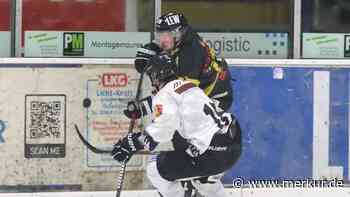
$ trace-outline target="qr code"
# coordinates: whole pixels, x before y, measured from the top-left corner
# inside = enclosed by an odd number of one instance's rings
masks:
[[[61,101],[51,101],[47,102],[35,101],[30,101],[30,122],[29,126],[30,138],[34,139],[41,138],[60,138],[61,134],[60,128],[60,124],[62,120],[60,120],[61,116],[62,105]]]

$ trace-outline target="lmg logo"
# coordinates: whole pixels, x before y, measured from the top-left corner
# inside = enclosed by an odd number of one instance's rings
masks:
[[[2,120],[0,120],[0,144],[5,142],[3,135],[4,132],[6,128],[5,122]]]

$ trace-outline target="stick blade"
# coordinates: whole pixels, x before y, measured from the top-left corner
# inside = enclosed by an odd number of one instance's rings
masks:
[[[111,151],[109,150],[103,150],[96,147],[95,147],[88,142],[82,135],[76,123],[74,126],[77,133],[80,139],[87,148],[91,151],[97,154],[111,154]]]

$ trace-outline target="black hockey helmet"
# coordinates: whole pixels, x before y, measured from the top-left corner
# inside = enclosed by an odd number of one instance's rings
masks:
[[[187,20],[183,14],[174,12],[169,12],[159,17],[156,23],[156,30],[157,32],[168,31],[177,31],[181,30],[186,27],[188,26]]]
[[[155,55],[150,59],[149,64],[150,65],[146,70],[147,75],[150,77],[153,86],[159,86],[163,83],[167,83],[168,81],[176,78],[176,65],[172,58],[167,55]]]
[[[170,12],[168,13],[163,15],[159,17],[156,23],[156,31],[155,35],[156,41],[157,42],[159,46],[161,46],[160,41],[160,37],[162,37],[162,35],[166,35],[171,36],[174,40],[174,47],[178,47],[182,40],[183,36],[188,28],[188,25],[187,20],[183,14],[174,12]]]

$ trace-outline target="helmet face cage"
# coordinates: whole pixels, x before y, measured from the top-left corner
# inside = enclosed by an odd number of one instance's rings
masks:
[[[171,63],[167,63],[169,64],[161,65],[151,65],[149,69],[146,71],[151,80],[152,86],[159,86],[164,82],[171,77],[176,75],[174,69],[175,67],[176,66]]]
[[[159,45],[161,45],[160,41],[160,37],[163,36],[165,35],[163,34],[169,34],[166,36],[170,36],[173,40],[174,38],[175,43],[177,43],[181,41],[181,36],[182,38],[183,33],[180,29],[180,27],[172,31],[167,31],[155,32],[155,42]]]
[[[158,87],[160,83],[160,82],[157,77],[157,73],[153,72],[149,72],[148,74],[150,78],[152,86],[154,87]]]

